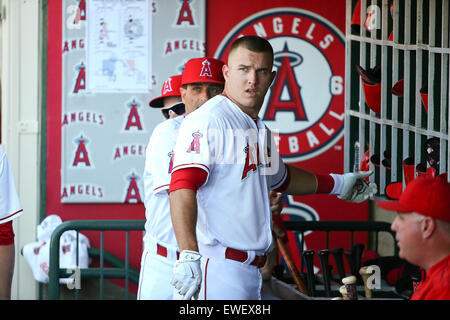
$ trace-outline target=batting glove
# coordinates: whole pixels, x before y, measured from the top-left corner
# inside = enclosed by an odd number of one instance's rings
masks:
[[[360,203],[365,201],[377,193],[377,186],[374,182],[369,183],[364,179],[374,173],[371,171],[362,172],[348,173],[341,175],[343,181],[341,190],[337,198],[344,200],[355,203]]]
[[[193,297],[197,299],[200,288],[202,278],[200,264],[200,260],[201,256],[198,252],[194,251],[187,250],[183,250],[180,255],[179,259],[174,265],[174,272],[170,284],[172,285],[177,289],[179,294],[183,296],[183,300],[189,300]]]

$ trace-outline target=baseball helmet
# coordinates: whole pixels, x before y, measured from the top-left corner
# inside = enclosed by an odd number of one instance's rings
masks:
[[[421,99],[422,99],[426,112],[428,112],[428,88],[425,84],[420,90]]]
[[[180,90],[181,82],[182,75],[176,75],[170,77],[166,80],[164,82],[162,86],[161,92],[161,96],[155,98],[150,101],[149,104],[150,107],[159,108],[163,108],[163,99],[167,97],[177,96],[181,96]]]
[[[357,65],[356,68],[361,77],[366,103],[371,110],[380,115],[381,109],[381,66],[379,65],[371,69],[364,70],[361,66]]]
[[[222,66],[225,64],[220,60],[208,57],[204,57],[202,58],[198,58],[190,59],[186,64],[182,76],[181,85],[193,83],[200,83],[204,82],[213,83],[224,84],[225,82],[222,71]]]
[[[403,97],[404,93],[404,79],[400,79],[400,80],[396,82],[392,88],[392,94],[397,95],[395,96]]]

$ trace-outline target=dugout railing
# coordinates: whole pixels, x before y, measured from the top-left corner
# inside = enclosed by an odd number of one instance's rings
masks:
[[[90,278],[99,279],[99,299],[104,299],[104,279],[124,279],[124,299],[129,299],[129,283],[131,282],[137,285],[139,280],[139,271],[129,265],[129,233],[135,231],[144,231],[145,220],[74,220],[64,222],[55,229],[51,236],[50,251],[50,260],[48,298],[52,300],[60,300],[61,279],[74,277],[73,269],[60,268],[59,264],[60,244],[60,238],[65,231],[72,230],[77,231],[77,238],[80,231],[100,231],[100,248],[88,248],[89,257],[98,259],[100,266],[79,269],[81,278]],[[330,233],[350,232],[350,248],[354,243],[354,233],[359,232],[373,233],[373,250],[378,251],[379,233],[384,232],[390,234],[393,240],[393,254],[397,256],[398,250],[395,240],[395,234],[390,228],[390,224],[386,222],[360,221],[285,221],[285,226],[288,231],[298,232],[301,236],[301,248],[303,248],[305,233],[312,231],[325,232],[324,249],[328,249],[330,242]],[[104,233],[109,231],[122,231],[126,233],[125,261],[105,251]],[[75,286],[73,299],[79,299],[79,291]],[[303,270],[303,262],[299,270]]]
[[[77,235],[77,244],[80,231],[100,231],[100,248],[89,248],[88,253],[90,258],[98,258],[99,262],[99,266],[94,268],[79,268],[79,276],[82,278],[99,278],[99,299],[103,300],[104,294],[104,279],[124,279],[125,286],[124,291],[124,299],[129,299],[129,283],[131,282],[137,285],[139,280],[139,271],[129,265],[129,251],[130,247],[129,238],[130,232],[135,231],[144,231],[145,220],[73,220],[62,223],[53,231],[50,242],[50,257],[48,295],[49,300],[60,300],[60,279],[74,278],[74,269],[60,268],[59,264],[60,258],[60,238],[65,231],[71,230],[75,230]],[[105,250],[104,233],[110,231],[121,231],[125,232],[125,262]],[[79,299],[79,291],[74,285],[74,299]],[[111,266],[106,267],[105,263]],[[77,260],[79,255],[77,250]]]

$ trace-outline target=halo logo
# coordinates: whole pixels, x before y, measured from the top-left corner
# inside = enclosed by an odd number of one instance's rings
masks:
[[[345,43],[343,34],[331,23],[315,13],[295,8],[274,8],[257,13],[244,20],[232,29],[219,46],[215,54],[217,58],[226,61],[229,47],[234,40],[243,35],[257,35],[267,39],[274,49],[274,69],[278,72],[267,94],[259,115],[270,129],[280,133],[276,138],[280,153],[285,162],[297,162],[315,157],[327,150],[342,137],[344,125],[344,105]]]

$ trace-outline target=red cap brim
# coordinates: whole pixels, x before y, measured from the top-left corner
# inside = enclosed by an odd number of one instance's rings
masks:
[[[389,211],[393,211],[401,213],[406,213],[414,211],[400,204],[400,201],[395,201],[397,200],[394,201],[388,201],[378,202],[377,205],[381,208]]]

